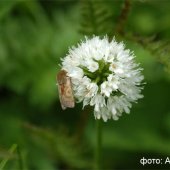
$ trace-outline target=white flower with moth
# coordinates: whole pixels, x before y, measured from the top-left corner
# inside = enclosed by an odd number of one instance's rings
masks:
[[[135,57],[133,53],[126,49],[125,48],[123,43],[118,43],[113,39],[110,43],[107,37],[100,39],[97,35],[91,39],[86,38],[86,40],[81,42],[77,47],[72,47],[69,51],[68,55],[62,59],[62,70],[66,70],[67,74],[71,79],[73,91],[75,99],[79,102],[83,102],[83,107],[87,105],[94,106],[94,115],[97,120],[101,118],[105,121],[112,118],[116,121],[123,112],[130,113],[131,103],[134,102],[143,97],[141,93],[142,88],[141,86],[144,78],[141,72],[142,68],[139,68],[139,64],[136,64],[134,60]]]

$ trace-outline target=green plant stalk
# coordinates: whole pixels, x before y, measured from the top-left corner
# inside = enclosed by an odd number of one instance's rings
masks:
[[[23,152],[22,154],[21,150],[19,146],[17,147],[18,161],[18,168],[19,170],[23,170],[26,169],[24,165],[24,161]]]
[[[101,162],[101,158],[102,154],[101,155],[102,143],[102,124],[101,120],[96,120],[96,141],[95,156],[95,160],[94,169],[97,170],[101,170],[102,168]]]
[[[5,158],[0,162],[0,170],[3,170],[4,168],[4,167],[9,160],[10,158],[10,156]],[[17,144],[13,144],[9,150],[9,153],[12,154],[13,154],[17,147]]]
[[[120,16],[119,16],[116,28],[116,32],[117,32],[122,35],[124,34],[124,31],[126,23],[128,19],[128,16],[131,10],[132,2],[131,0],[124,0],[123,6],[121,12]]]

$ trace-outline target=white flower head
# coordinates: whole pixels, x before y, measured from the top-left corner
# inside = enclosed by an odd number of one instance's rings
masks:
[[[97,35],[91,39],[86,38],[85,41],[80,43],[77,48],[75,47],[71,48],[68,55],[63,59],[62,64],[62,69],[66,70],[71,79],[75,98],[80,102],[83,102],[83,107],[87,105],[94,106],[94,115],[97,120],[101,118],[105,121],[111,118],[117,120],[121,116],[123,112],[130,113],[131,103],[136,101],[144,96],[140,94],[142,89],[141,85],[144,78],[141,74],[141,68],[139,68],[139,64],[135,64],[133,53],[126,49],[123,43],[118,43],[113,39],[110,43],[107,37],[100,39]]]

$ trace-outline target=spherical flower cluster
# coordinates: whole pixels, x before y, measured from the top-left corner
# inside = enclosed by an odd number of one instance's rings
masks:
[[[126,49],[125,48],[123,43],[118,43],[113,39],[110,43],[107,37],[100,39],[97,35],[91,39],[86,38],[86,40],[77,45],[79,47],[73,47],[69,50],[69,54],[64,58],[62,60],[62,69],[66,70],[69,77],[71,77],[72,85],[75,98],[78,102],[83,102],[83,107],[87,105],[94,106],[94,115],[97,120],[101,118],[105,121],[112,118],[116,121],[123,112],[130,113],[131,103],[136,101],[144,96],[140,94],[142,89],[141,84],[144,78],[141,74],[141,68],[139,68],[139,64],[135,64],[133,53]]]

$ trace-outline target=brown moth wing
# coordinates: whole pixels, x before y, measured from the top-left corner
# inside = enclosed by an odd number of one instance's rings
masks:
[[[65,70],[61,70],[57,75],[57,80],[58,86],[59,96],[62,109],[64,110],[68,107],[69,108],[73,108],[75,105],[74,97],[73,94],[71,81],[70,77],[67,76],[67,72]]]

